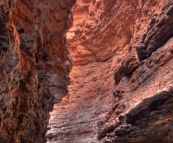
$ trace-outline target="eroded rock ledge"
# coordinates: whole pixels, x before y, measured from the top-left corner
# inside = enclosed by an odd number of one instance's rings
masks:
[[[69,45],[66,39],[65,33],[71,25],[72,21],[71,7],[75,2],[75,0],[53,0],[49,1],[45,0],[1,0],[0,3],[0,75],[0,131],[0,143],[41,143],[45,142],[45,135],[49,117],[49,111],[51,111],[54,103],[59,103],[64,95],[67,93],[67,86],[69,83],[69,74],[72,64],[71,58],[69,54]]]
[[[62,143],[129,143],[133,142],[138,143],[172,143],[173,139],[172,135],[173,129],[173,112],[172,107],[173,103],[172,98],[173,78],[173,29],[172,25],[173,21],[173,0],[78,0],[73,9],[74,13],[74,26],[68,31],[68,38],[71,44],[70,51],[74,60],[74,66],[70,75],[71,79],[71,83],[68,96],[64,98],[62,103],[56,106],[52,114],[49,126],[51,128],[48,134],[48,142],[51,143],[57,142]],[[127,118],[125,124],[120,124],[118,118],[122,113]]]

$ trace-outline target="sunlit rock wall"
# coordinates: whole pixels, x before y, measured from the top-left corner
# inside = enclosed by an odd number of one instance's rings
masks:
[[[70,50],[75,65],[70,73],[71,83],[68,96],[64,98],[62,103],[55,106],[54,110],[51,114],[51,118],[49,126],[50,130],[47,135],[49,143],[121,143],[156,143],[169,143],[173,142],[173,138],[172,134],[173,130],[173,112],[172,108],[173,104],[173,79],[172,81],[173,73],[173,26],[173,0],[78,0],[73,8],[74,22],[73,27],[69,30],[67,35],[71,45]],[[117,118],[121,115],[125,118],[123,123]]]

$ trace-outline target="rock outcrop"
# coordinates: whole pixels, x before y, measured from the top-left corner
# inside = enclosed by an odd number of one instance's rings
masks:
[[[74,20],[74,26],[69,30],[67,35],[71,45],[70,51],[74,62],[74,66],[70,74],[71,80],[68,96],[63,99],[62,103],[55,106],[51,116],[49,127],[50,129],[47,134],[48,143],[132,143],[173,143],[173,112],[172,108],[173,104],[173,64],[173,26],[173,0],[78,0],[73,8]],[[125,118],[124,123],[120,122],[118,118],[122,113]]]
[[[45,142],[45,135],[49,117],[49,113],[53,108],[53,103],[59,103],[64,95],[67,93],[67,86],[69,83],[69,73],[72,65],[72,61],[69,53],[68,44],[65,33],[72,24],[73,18],[72,20],[71,8],[75,1],[76,0],[50,0],[52,1],[44,0],[1,0],[0,3],[0,76],[0,86],[1,84],[0,93],[0,143],[41,143]]]

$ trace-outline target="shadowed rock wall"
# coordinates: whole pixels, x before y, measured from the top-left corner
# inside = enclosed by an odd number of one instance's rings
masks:
[[[45,135],[49,117],[49,111],[51,111],[54,103],[59,103],[64,95],[67,93],[67,86],[69,83],[69,77],[68,75],[72,65],[71,58],[69,54],[68,44],[65,33],[71,25],[72,21],[71,7],[75,2],[75,0],[50,0],[52,1],[44,0],[1,0],[0,3],[0,143],[41,143],[45,142]]]

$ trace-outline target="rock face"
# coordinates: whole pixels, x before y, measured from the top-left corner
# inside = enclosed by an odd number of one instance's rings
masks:
[[[71,25],[72,21],[71,7],[75,2],[75,0],[53,0],[49,1],[45,0],[1,0],[0,3],[0,76],[0,86],[1,84],[0,93],[0,143],[41,143],[45,142],[45,135],[49,117],[49,111],[51,111],[54,103],[59,103],[64,95],[67,93],[67,86],[69,83],[69,79],[68,75],[71,68],[72,62],[69,53],[68,47],[69,45],[66,39],[65,33]]]
[[[50,124],[49,125],[50,129],[47,134],[48,143],[127,143],[173,143],[173,79],[173,37],[173,1],[171,0],[82,0],[78,0],[73,8],[74,16],[74,22],[73,27],[69,30],[67,35],[71,45],[70,51],[74,62],[74,66],[70,74],[71,80],[68,96],[64,98],[62,102],[54,107],[54,111],[51,114]],[[124,117],[123,122],[118,117]]]

